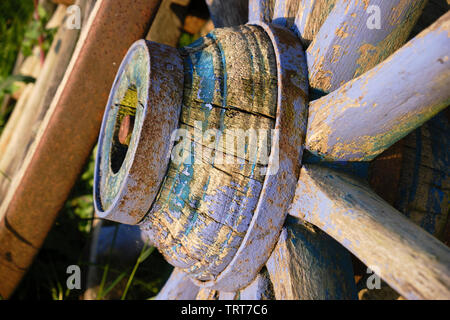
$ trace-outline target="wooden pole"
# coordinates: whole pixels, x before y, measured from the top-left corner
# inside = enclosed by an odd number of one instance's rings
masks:
[[[448,106],[450,99],[450,63],[448,56],[450,49],[450,42],[448,34],[450,30],[450,14],[449,12],[421,33],[381,64],[326,96],[311,103],[309,108],[308,129],[306,144],[307,149],[327,160],[362,161],[371,160],[391,145],[405,136]]]

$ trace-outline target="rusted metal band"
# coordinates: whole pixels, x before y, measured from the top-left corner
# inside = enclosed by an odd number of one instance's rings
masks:
[[[238,250],[230,264],[218,276],[215,280],[205,281],[193,280],[197,285],[230,292],[238,290],[248,285],[256,276],[269,257],[277,240],[294,195],[300,169],[307,122],[307,102],[308,82],[305,55],[301,44],[296,36],[286,29],[278,26],[261,22],[250,22],[249,24],[257,25],[263,28],[272,41],[276,55],[278,84],[278,97],[275,129],[278,130],[278,138],[272,143],[279,143],[279,147],[271,150],[279,150],[277,155],[274,151],[270,156],[268,170],[272,173],[266,177],[254,215],[244,238]]]
[[[177,129],[181,105],[183,86],[183,65],[181,57],[176,49],[165,45],[143,40],[139,40],[132,45],[121,64],[113,85],[109,98],[103,120],[96,162],[94,197],[95,210],[100,217],[128,224],[137,224],[149,210],[157,194],[166,173],[173,142],[170,138],[173,131]]]

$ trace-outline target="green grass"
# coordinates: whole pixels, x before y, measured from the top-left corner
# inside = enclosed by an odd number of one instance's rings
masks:
[[[89,264],[89,247],[92,234],[92,226],[94,214],[92,195],[94,168],[94,150],[81,175],[47,237],[40,252],[11,299],[16,300],[79,300],[86,288],[85,281]],[[134,264],[124,266],[116,259],[108,258],[106,262],[96,266],[102,271],[102,278],[98,292],[99,299],[109,298],[118,299],[147,299],[156,295],[169,276],[172,268],[154,248],[145,246]],[[65,285],[68,275],[66,271],[67,267],[75,263],[82,268],[82,290],[68,290]],[[115,236],[111,242],[111,252],[115,241]],[[104,222],[110,225],[118,225],[111,222]]]

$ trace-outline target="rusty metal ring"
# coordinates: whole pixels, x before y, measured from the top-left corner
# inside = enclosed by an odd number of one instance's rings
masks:
[[[99,140],[94,180],[94,203],[96,212],[100,217],[127,224],[137,224],[149,210],[157,194],[166,172],[173,143],[168,137],[177,129],[182,98],[183,80],[183,66],[182,59],[175,48],[149,41],[139,40],[131,46],[121,64],[110,94],[103,119]]]
[[[308,76],[306,61],[304,50],[298,38],[290,31],[282,27],[257,21],[247,24],[261,26],[271,39],[275,51],[277,66],[278,92],[276,122],[275,127],[278,137],[274,142],[279,144],[278,148],[271,148],[280,152],[271,152],[268,169],[270,173],[266,177],[254,215],[244,238],[236,254],[226,268],[219,274],[215,280],[203,281],[196,279],[192,279],[198,286],[231,292],[236,291],[246,286],[254,279],[269,257],[278,238],[294,195],[299,175],[307,124]]]

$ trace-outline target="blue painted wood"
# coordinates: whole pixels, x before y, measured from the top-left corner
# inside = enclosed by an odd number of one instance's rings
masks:
[[[256,209],[265,177],[261,169],[267,168],[268,163],[262,163],[259,158],[249,160],[249,148],[239,163],[234,148],[227,149],[218,137],[215,146],[219,151],[209,155],[205,151],[209,144],[203,140],[206,130],[214,130],[225,136],[228,129],[272,129],[275,125],[277,91],[276,80],[276,63],[270,38],[261,28],[247,25],[234,28],[215,29],[211,34],[182,49],[185,75],[183,103],[180,120],[180,128],[191,135],[174,147],[184,151],[188,158],[178,163],[173,157],[156,200],[142,225],[169,262],[175,266],[181,268],[200,281],[214,280],[232,260],[239,249]],[[231,164],[217,162],[220,152],[227,153],[234,160]],[[241,49],[238,53],[235,49],[236,45]]]
[[[273,285],[276,300],[319,300],[356,299],[356,290],[351,259],[350,255],[347,250],[329,236],[314,226],[293,217],[288,217],[280,236],[279,240],[266,265]]]
[[[371,160],[391,145],[431,118],[448,105],[450,100],[450,81],[448,52],[450,52],[450,42],[448,33],[450,29],[450,13],[448,13],[412,40],[381,64],[326,96],[311,103],[309,108],[308,129],[306,148],[313,153],[327,160],[337,160],[350,161]]]
[[[374,0],[370,1],[348,0],[337,0],[332,10],[320,29],[307,51],[308,66],[311,89],[316,96],[335,90],[348,81],[360,75],[375,66],[386,58],[404,43],[422,11],[426,1],[422,0]],[[296,21],[300,32],[305,21],[303,16]],[[379,25],[375,22],[379,18]]]
[[[450,207],[450,125],[445,112],[441,113],[416,130],[403,140],[404,145],[402,173],[400,179],[399,199],[396,204],[396,208],[402,212],[411,220],[441,240],[445,240],[448,235],[446,229]]]
[[[270,156],[267,174],[250,224],[243,240],[233,259],[224,271],[220,273],[214,281],[205,282],[195,281],[199,285],[226,291],[235,291],[249,284],[256,276],[267,260],[276,242],[286,216],[288,207],[291,202],[298,176],[303,148],[299,147],[303,144],[306,127],[306,110],[308,82],[305,57],[300,43],[293,33],[276,25],[267,25],[263,23],[258,24],[268,35],[274,48],[277,67],[277,80],[278,86],[275,130],[277,136],[272,144],[279,147]],[[252,261],[251,265],[248,261]]]
[[[371,269],[376,270],[379,276],[404,297],[410,299],[450,299],[450,249],[442,243],[408,219],[369,189],[367,185],[347,175],[325,168],[313,165],[303,165],[296,191],[295,199],[290,209],[289,214],[304,220],[320,228],[349,250]]]
[[[249,0],[249,19],[247,19],[251,22],[254,21],[271,22],[274,9],[275,0]]]

